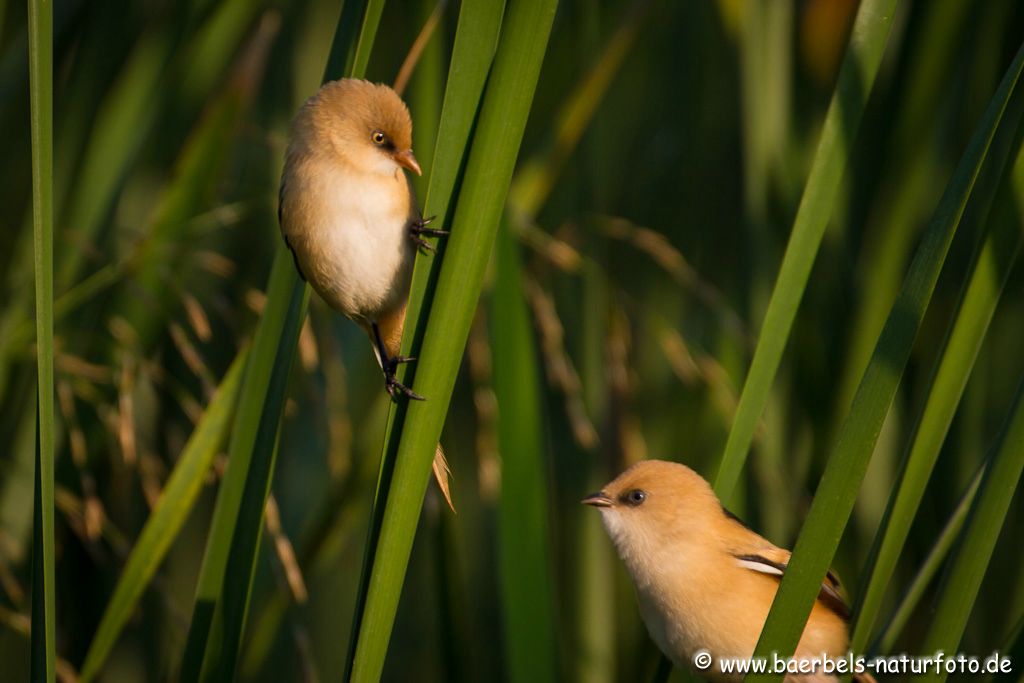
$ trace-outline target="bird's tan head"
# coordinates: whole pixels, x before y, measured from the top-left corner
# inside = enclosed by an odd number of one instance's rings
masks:
[[[292,142],[312,153],[326,153],[339,155],[362,171],[393,175],[401,166],[420,176],[421,170],[412,150],[412,122],[408,108],[395,91],[388,86],[359,79],[343,79],[327,83],[301,109],[293,124]]]
[[[583,499],[583,503],[597,508],[601,513],[604,524],[621,557],[629,565],[674,549],[680,542],[689,545],[699,542],[713,516],[724,514],[716,496],[707,482],[694,471],[682,464],[656,460],[646,460],[633,465],[599,491]]]

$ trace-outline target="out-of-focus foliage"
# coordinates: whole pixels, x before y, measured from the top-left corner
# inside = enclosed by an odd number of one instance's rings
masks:
[[[467,681],[505,679],[553,656],[559,681],[649,680],[659,656],[643,629],[628,580],[593,512],[577,502],[638,458],[677,459],[712,479],[718,469],[815,153],[858,3],[853,0],[561,0],[506,203],[499,272],[488,275],[443,432],[458,515],[428,488],[383,673],[386,680]],[[322,0],[112,3],[59,0],[54,4],[54,267],[56,670],[65,681],[80,671],[104,621],[88,674],[100,682],[167,680],[179,670],[226,451],[229,407],[216,389],[239,390],[228,368],[254,337],[277,248],[276,194],[288,120],[332,63],[340,76],[346,55],[330,55],[342,3]],[[1000,144],[1009,180],[978,179],[996,192],[990,208],[970,201],[956,231],[833,562],[855,599],[870,576],[869,559],[906,456],[923,450],[936,460],[883,591],[871,599],[878,618],[858,636],[870,649],[916,652],[928,642],[979,654],[1019,643],[1024,603],[1018,538],[1024,531],[1024,500],[999,487],[1020,472],[1018,387],[1024,375],[1024,275],[1019,260],[1022,201],[1016,135]],[[794,544],[876,342],[936,207],[1024,37],[1024,8],[1012,0],[901,0],[845,169],[838,193],[731,504],[748,523],[782,546]],[[389,407],[364,333],[312,296],[287,389],[279,448],[237,669],[243,681],[339,680],[343,673]],[[26,4],[0,3],[0,423],[0,651],[4,681],[29,677],[36,364]],[[385,4],[365,74],[392,83],[426,23],[436,16],[404,94],[414,115],[417,156],[429,168],[460,8],[459,0],[393,0]],[[532,598],[501,578],[516,542],[532,549],[546,624],[527,635],[521,613],[509,619],[508,600]],[[515,500],[503,499],[503,463],[515,457],[509,491],[536,485],[516,529]],[[943,367],[975,351],[961,399],[946,405],[960,375]],[[501,398],[529,401],[504,412],[531,420],[520,434],[501,422]],[[973,609],[951,606],[950,591],[975,591]],[[917,425],[943,425],[952,415],[941,445]],[[151,562],[127,558],[140,546],[158,554]],[[140,535],[151,518],[168,538]],[[539,634],[553,634],[554,644],[528,651]],[[933,606],[942,605],[943,633],[932,627]],[[514,444],[533,444],[530,454],[501,452]],[[984,461],[999,479],[975,478]]]

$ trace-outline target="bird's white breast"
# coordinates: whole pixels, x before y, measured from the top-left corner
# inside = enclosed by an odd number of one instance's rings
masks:
[[[372,320],[395,309],[406,298],[415,250],[408,234],[412,201],[406,178],[398,167],[393,175],[348,171],[336,163],[320,162],[293,169],[283,189],[282,229],[306,277],[317,292],[332,306],[352,318]]]

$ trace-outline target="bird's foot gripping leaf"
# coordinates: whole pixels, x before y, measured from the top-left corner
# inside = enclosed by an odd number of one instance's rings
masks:
[[[425,400],[425,398],[413,391],[398,380],[396,374],[398,364],[414,361],[414,357],[397,356],[393,358],[384,358],[382,363],[385,377],[385,384],[388,392],[392,399],[397,401],[399,395],[403,395],[411,399],[418,400]]]
[[[398,365],[416,360],[415,357],[410,357],[398,355],[390,356],[381,336],[380,329],[376,322],[372,322],[373,336],[377,351],[379,361],[385,377],[385,387],[392,399],[397,401],[400,394],[415,400],[425,400],[423,396],[416,393],[399,381],[396,376]]]
[[[410,236],[413,241],[418,247],[427,251],[435,251],[434,246],[424,239],[424,236],[435,237],[440,237],[449,235],[450,231],[438,229],[426,228],[437,216],[432,216],[428,218],[420,218],[411,222],[410,227]]]

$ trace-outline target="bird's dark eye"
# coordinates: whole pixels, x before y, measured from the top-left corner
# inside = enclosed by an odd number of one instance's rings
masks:
[[[620,500],[625,504],[634,507],[641,505],[646,499],[646,492],[640,489],[633,489],[621,495]]]
[[[375,145],[384,145],[387,140],[387,136],[381,130],[377,130],[372,133],[371,138]]]

